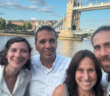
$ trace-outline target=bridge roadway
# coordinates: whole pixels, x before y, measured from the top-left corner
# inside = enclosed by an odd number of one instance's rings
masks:
[[[88,34],[93,34],[95,32],[93,31],[79,31],[73,30],[75,35],[79,35]],[[55,30],[58,35],[60,32],[60,30]]]
[[[83,6],[73,7],[73,11],[76,10],[81,12],[86,11],[99,10],[106,9],[110,9],[110,2],[102,3],[104,2],[98,4],[94,4],[90,3],[89,5],[85,6]]]

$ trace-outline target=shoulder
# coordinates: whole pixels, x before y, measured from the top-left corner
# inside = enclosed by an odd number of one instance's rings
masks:
[[[107,89],[108,84],[107,77],[107,73],[106,73],[104,74],[103,74],[102,78],[101,83],[104,89]]]
[[[66,95],[66,91],[65,84],[61,84],[57,86],[54,91],[52,96],[65,96]]]
[[[36,59],[40,57],[40,55],[35,55],[31,56],[31,59]]]
[[[57,53],[57,58],[62,60],[65,61],[69,61],[70,63],[71,59],[70,57],[65,57],[61,55],[58,55]]]
[[[31,61],[32,65],[35,64],[37,64],[40,58],[40,55],[35,55],[31,57]]]
[[[107,90],[104,90],[104,96],[107,96]]]
[[[107,89],[107,96],[109,96],[110,94],[110,84],[109,82]]]
[[[22,69],[21,71],[21,75],[22,74],[26,77],[24,78],[30,80],[31,78],[31,74],[30,70],[26,69]]]

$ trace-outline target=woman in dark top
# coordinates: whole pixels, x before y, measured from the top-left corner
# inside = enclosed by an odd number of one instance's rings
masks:
[[[67,70],[67,74],[66,78],[64,82],[65,83],[58,86],[57,87],[54,91],[53,94],[53,96],[106,96],[106,91],[104,91],[101,85],[102,72],[101,69],[100,65],[95,56],[91,51],[87,50],[80,50],[82,51],[78,51],[74,56],[75,57],[73,57],[68,69]]]

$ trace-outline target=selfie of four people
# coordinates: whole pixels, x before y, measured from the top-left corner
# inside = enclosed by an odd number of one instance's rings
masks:
[[[0,96],[109,96],[110,94],[110,85],[109,80],[110,76],[110,26],[103,26],[98,28],[93,34],[91,38],[91,43],[93,47],[94,51],[94,53],[86,49],[84,50],[80,50],[77,52],[75,54],[72,58],[62,56],[62,55],[57,54],[56,49],[57,51],[57,43],[58,43],[57,39],[58,37],[54,29],[50,26],[44,25],[46,26],[40,26],[35,35],[35,42],[34,42],[36,50],[37,51],[39,52],[39,55],[35,55],[33,56],[31,55],[32,49],[28,41],[23,37],[18,37],[20,36],[14,37],[12,38],[7,41],[4,47],[0,52]],[[106,76],[102,73],[102,69],[105,73],[106,71]],[[104,87],[105,85],[106,83],[106,87]]]

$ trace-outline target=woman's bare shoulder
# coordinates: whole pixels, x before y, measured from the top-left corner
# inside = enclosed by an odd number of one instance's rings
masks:
[[[107,94],[107,90],[104,89],[104,96],[108,95]]]
[[[66,91],[65,84],[61,84],[57,86],[54,91],[52,96],[65,96]]]

